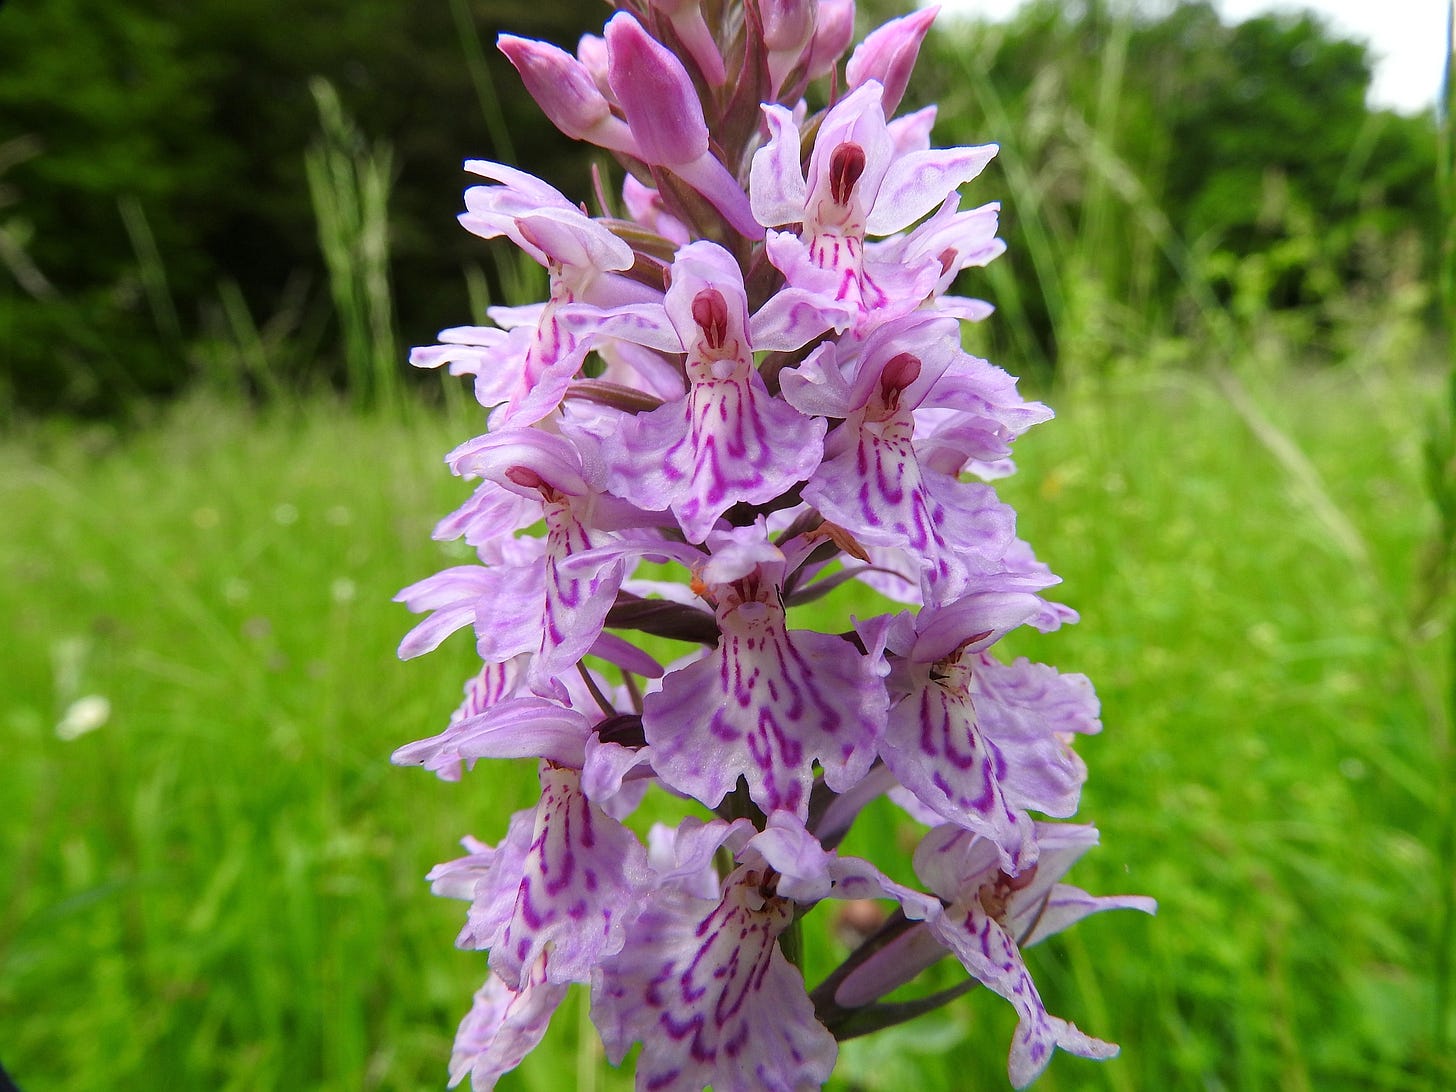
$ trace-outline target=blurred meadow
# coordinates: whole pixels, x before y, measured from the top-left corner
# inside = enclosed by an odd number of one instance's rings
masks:
[[[467,391],[405,366],[406,349],[498,302],[534,299],[536,272],[457,228],[464,157],[510,159],[585,197],[590,158],[539,122],[490,46],[502,28],[568,45],[605,15],[601,4],[438,3],[407,19],[400,4],[136,3],[92,13],[62,0],[0,15],[0,633],[0,1061],[22,1089],[423,1089],[444,1087],[453,1031],[484,974],[484,956],[453,949],[464,905],[431,897],[421,877],[468,833],[493,842],[537,791],[530,763],[483,763],[456,785],[388,764],[392,748],[441,729],[475,660],[467,637],[404,665],[393,654],[412,617],[389,599],[399,588],[467,555],[429,533],[467,494],[441,457],[482,425]],[[1000,142],[1003,151],[966,199],[1001,200],[1009,253],[959,286],[1000,308],[969,340],[1059,414],[1018,442],[1018,475],[997,484],[1083,622],[1050,636],[1016,635],[1005,649],[1090,675],[1107,730],[1079,745],[1091,771],[1079,816],[1103,835],[1070,878],[1093,892],[1153,894],[1160,914],[1098,916],[1028,953],[1049,1009],[1124,1047],[1106,1064],[1058,1056],[1036,1089],[1439,1090],[1456,1086],[1456,770],[1450,561],[1456,536],[1456,399],[1448,389],[1456,289],[1450,120],[1368,109],[1369,55],[1306,16],[1266,16],[1231,27],[1201,2],[1134,9],[1034,3],[1007,24],[955,23],[926,43],[909,105],[940,102],[937,144]],[[1011,1008],[978,990],[929,1017],[844,1045],[832,1089],[1004,1089]],[[628,1089],[631,1075],[608,1067],[577,995],[504,1089]],[[847,843],[906,881],[915,833],[887,805],[868,811]],[[811,985],[843,956],[844,921],[820,929],[809,919]],[[835,629],[858,602],[843,588],[798,621]],[[866,27],[899,10],[861,2]],[[108,62],[81,72],[82,38]]]

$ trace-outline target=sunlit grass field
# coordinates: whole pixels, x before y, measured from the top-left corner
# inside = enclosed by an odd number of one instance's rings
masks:
[[[358,416],[319,399],[257,416],[231,403],[194,398],[139,431],[37,425],[0,442],[0,806],[0,1059],[23,1089],[426,1089],[443,1087],[452,1033],[484,971],[484,956],[452,948],[465,906],[432,898],[421,877],[469,832],[493,842],[535,790],[530,764],[484,764],[453,786],[387,762],[392,748],[441,728],[472,663],[467,637],[408,665],[393,656],[411,617],[389,599],[398,588],[460,558],[428,532],[465,494],[440,459],[471,427],[441,415]],[[1028,540],[1065,580],[1062,598],[1083,613],[1081,625],[1007,648],[1091,675],[1102,697],[1106,731],[1080,745],[1091,771],[1080,817],[1101,827],[1103,842],[1071,876],[1090,891],[1150,893],[1160,915],[1104,914],[1029,954],[1050,1009],[1124,1048],[1105,1065],[1059,1056],[1037,1089],[1439,1089],[1456,1073],[1433,1054],[1433,941],[1444,876],[1434,853],[1442,807],[1429,708],[1440,646],[1403,639],[1421,599],[1418,557],[1431,520],[1420,488],[1419,441],[1432,392],[1416,379],[1344,369],[1247,381],[1238,409],[1225,384],[1203,375],[1135,372],[1048,393],[1060,416],[1019,441],[1020,475],[1002,484]],[[870,1090],[1002,1089],[1013,1014],[998,998],[976,991],[926,1020],[844,1046],[833,1088]],[[546,1042],[502,1089],[622,1088],[631,1078],[604,1065],[581,1000],[567,999]],[[849,843],[906,879],[912,837],[885,807],[870,811]],[[843,591],[826,607],[841,618],[857,608]],[[834,957],[825,941],[811,952],[811,973]]]

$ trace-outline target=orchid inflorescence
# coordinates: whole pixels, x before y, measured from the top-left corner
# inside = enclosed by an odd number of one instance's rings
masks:
[[[853,36],[853,0],[619,0],[602,37],[584,36],[576,53],[506,34],[498,42],[547,116],[566,134],[613,152],[626,174],[618,197],[597,174],[596,217],[543,181],[503,164],[473,160],[461,223],[482,238],[506,237],[549,271],[546,302],[487,311],[494,325],[451,328],[410,362],[472,377],[490,427],[449,454],[450,469],[481,484],[436,536],[463,539],[479,558],[408,586],[398,598],[426,616],[402,641],[401,656],[418,656],[469,625],[482,663],[447,729],[394,754],[452,781],[480,758],[535,758],[542,792],[495,846],[466,839],[467,855],[430,872],[434,891],[470,902],[461,947],[489,950],[489,974],[456,1036],[450,1078],[487,1090],[538,1043],[570,983],[589,986],[592,1018],[614,1065],[639,1041],[638,1089],[815,1089],[829,1077],[839,1041],[900,1022],[965,991],[885,1000],[948,955],[1017,1010],[1009,1077],[1020,1088],[1038,1076],[1056,1048],[1098,1059],[1117,1050],[1045,1011],[1020,950],[1103,908],[1153,909],[1141,896],[1094,897],[1057,881],[1098,838],[1093,827],[1032,819],[1073,815],[1086,772],[1070,741],[1100,729],[1098,702],[1086,677],[990,651],[1013,628],[1055,629],[1077,616],[1041,594],[1058,580],[1015,535],[1014,513],[986,482],[1011,471],[1010,442],[1052,412],[1019,396],[1013,377],[961,349],[961,323],[985,318],[990,305],[948,293],[956,274],[998,256],[997,203],[961,210],[959,193],[994,157],[996,146],[931,148],[935,107],[895,116],[933,10],[893,20],[871,33],[839,68]],[[801,922],[823,900],[881,900],[890,912],[812,992],[801,973]],[[913,854],[918,890],[837,849],[866,804],[884,795],[928,829]],[[904,607],[824,633],[791,626],[790,611],[859,584]],[[707,810],[640,836],[625,822],[651,786]]]

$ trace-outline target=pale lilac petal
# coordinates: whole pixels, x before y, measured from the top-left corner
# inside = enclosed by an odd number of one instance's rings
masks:
[[[767,811],[782,808],[806,817],[815,760],[822,765],[827,783],[836,790],[847,788],[867,774],[882,727],[887,698],[873,665],[837,636],[785,629],[781,611],[775,619],[767,604],[744,604],[727,620],[719,646],[691,665],[665,676],[661,690],[644,699],[644,731],[655,752],[654,765],[664,782],[714,808],[743,775],[753,800]]]
[[[790,286],[782,289],[772,297],[753,315],[750,325],[750,340],[755,350],[790,351],[800,348],[819,335],[831,329],[841,332],[851,324],[855,316],[849,308],[825,307],[821,295]]]
[[[799,130],[791,112],[785,107],[774,104],[764,104],[763,111],[769,132],[769,140],[755,154],[751,163],[749,190],[754,217],[765,227],[777,227],[802,221],[808,195],[802,168]]]
[[[425,877],[431,885],[431,892],[437,896],[468,901],[473,900],[476,884],[487,876],[495,856],[494,848],[468,835],[461,842],[468,852],[467,856],[436,865]]]
[[[505,306],[499,305],[487,307],[486,312],[487,317],[502,329],[509,330],[519,326],[537,326],[542,319],[546,306],[545,302],[520,306]]]
[[[612,812],[613,801],[623,792],[625,780],[633,771],[649,765],[651,751],[626,747],[616,743],[603,741],[594,733],[587,737],[581,762],[581,792],[593,803],[601,807],[619,821],[623,816]]]
[[[798,367],[780,373],[781,390],[786,401],[806,415],[836,418],[846,418],[855,406],[853,386],[838,363],[836,346],[830,341],[816,348]]]
[[[490,1092],[502,1075],[516,1068],[524,1058],[543,1038],[552,1015],[566,994],[567,986],[551,984],[544,973],[544,955],[523,989],[516,991],[492,973],[475,995],[471,1009],[459,1025],[449,1065],[449,1087],[454,1088],[469,1074],[472,1092]]]
[[[483,596],[489,595],[495,590],[497,579],[493,571],[482,566],[466,565],[449,568],[406,587],[396,594],[394,601],[403,603],[413,612],[433,611],[429,618],[415,626],[402,640],[398,650],[401,659],[408,659],[433,650],[450,634],[463,627],[474,623],[478,604]]]
[[[581,791],[579,772],[544,764],[541,773],[542,796],[534,815],[529,844],[521,861],[511,913],[491,942],[491,969],[508,983],[521,981],[543,953],[550,952],[549,979],[554,982],[587,981],[594,966],[621,948],[627,927],[647,889],[649,877],[645,851],[633,834],[589,801]]]
[[[1090,1037],[1068,1022],[1047,1013],[1013,938],[986,913],[975,894],[948,907],[943,915],[931,921],[930,928],[950,948],[974,977],[1009,1001],[1018,1013],[1018,1026],[1012,1042],[1008,1068],[1013,1087],[1025,1088],[1046,1068],[1056,1047],[1087,1058],[1104,1059],[1116,1055],[1117,1046]]]
[[[888,235],[906,228],[942,203],[948,194],[980,174],[999,149],[996,144],[980,146],[929,150],[910,153],[894,160],[886,172],[866,224],[867,234]]]
[[[492,482],[477,488],[463,506],[438,522],[431,536],[438,541],[451,541],[463,536],[468,544],[489,556],[497,543],[512,538],[517,532],[536,522],[540,516],[540,505],[505,490]],[[486,560],[496,562],[498,557],[487,556]]]
[[[456,945],[462,949],[475,950],[491,948],[498,942],[502,931],[513,914],[517,895],[530,850],[537,811],[534,807],[516,811],[509,820],[507,833],[496,846],[484,875],[479,877],[470,893],[471,902],[466,922],[456,940]]]
[[[1006,796],[1020,805],[1059,818],[1074,814],[1086,773],[1084,764],[1071,748],[1066,736],[1100,732],[1099,702],[1086,675],[1058,673],[1057,669],[1022,658],[1005,665],[982,653],[973,671],[971,691],[980,729],[1008,759],[1008,769],[1001,781]]]
[[[893,706],[879,752],[896,777],[919,801],[945,819],[987,837],[998,846],[1007,870],[1015,873],[1035,863],[1036,853],[1032,821],[1025,811],[1009,802],[1001,784],[1009,769],[1004,755],[978,728],[975,709],[967,695],[930,682]]]
[[[398,765],[420,765],[445,777],[464,763],[470,769],[479,758],[542,758],[558,764],[581,767],[584,760],[584,748],[592,729],[582,714],[534,695],[504,699],[479,714],[459,720],[437,736],[406,745],[395,751],[390,760]]]
[[[735,854],[756,833],[752,824],[747,818],[730,822],[720,819],[705,821],[689,815],[675,827],[655,823],[649,833],[649,864],[657,874],[659,887],[674,889],[715,901],[720,897],[720,879],[715,866],[715,858],[720,848],[726,847]]]
[[[1009,632],[1033,619],[1041,608],[1037,597],[1024,588],[1012,586],[969,594],[943,606],[931,606],[916,616],[913,645],[909,649],[893,644],[896,651],[905,653],[923,668],[949,657],[962,657],[965,652],[978,652],[988,647]],[[966,661],[964,671],[969,674],[971,661]]]
[[[930,148],[931,133],[938,114],[938,107],[932,104],[911,113],[889,120],[887,124],[897,156]]]
[[[648,303],[607,309],[576,307],[563,320],[573,336],[596,340],[602,338],[621,338],[662,352],[681,353],[684,347],[662,304]]]
[[[1033,923],[1021,942],[1022,947],[1028,947],[1062,931],[1089,915],[1115,909],[1131,909],[1153,915],[1157,908],[1156,900],[1145,896],[1116,895],[1112,896],[1093,896],[1071,885],[1056,884],[1039,907],[1028,906],[1024,916]],[[1015,921],[1018,926],[1022,925],[1020,914]]]
[[[644,1044],[637,1062],[637,1087],[671,1092],[694,1092],[710,1084],[718,1092],[795,1092],[820,1086],[829,1077],[837,1052],[835,1040],[816,1020],[800,973],[785,959],[776,939],[793,918],[793,904],[786,899],[764,898],[758,891],[759,873],[739,869],[720,902],[700,899],[669,888],[658,893],[647,905],[621,952],[600,967],[594,980],[591,1015],[613,1064],[619,1064],[635,1040]]]
[[[969,297],[943,295],[935,298],[931,305],[937,312],[962,321],[977,323],[983,321],[995,312],[995,306],[986,301]]]

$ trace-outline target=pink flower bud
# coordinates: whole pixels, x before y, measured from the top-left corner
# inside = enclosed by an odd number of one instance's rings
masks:
[[[846,77],[851,91],[871,80],[879,81],[885,87],[882,103],[886,117],[891,116],[903,96],[924,38],[939,11],[937,6],[889,21],[868,35],[853,53],[846,66]]]
[[[518,71],[527,90],[550,120],[566,135],[630,154],[635,154],[635,143],[626,126],[611,114],[610,104],[597,86],[588,69],[572,55],[549,43],[502,33],[497,44]]]
[[[817,18],[807,75],[811,79],[817,79],[830,72],[853,40],[855,11],[854,0],[819,0]]]
[[[758,6],[763,25],[764,42],[770,51],[801,51],[810,41],[814,32],[817,5],[815,0],[760,0]]]
[[[729,170],[710,150],[709,129],[692,79],[675,55],[650,36],[631,14],[619,11],[605,26],[609,80],[637,145],[636,157],[651,165],[667,168],[703,195],[736,230],[752,238],[762,238],[763,230],[753,218],[746,194]]]
[[[678,58],[650,36],[630,13],[618,12],[605,27],[609,63],[608,78],[646,162],[669,167],[695,161],[708,150],[709,132],[695,87]]]
[[[702,12],[700,0],[650,0],[651,5],[666,16],[706,81],[713,86],[721,86],[726,78],[722,55]]]
[[[605,40],[600,35],[584,34],[579,41],[576,57],[590,74],[594,82],[603,95],[610,100],[612,96],[608,78],[608,58]]]
[[[773,94],[778,94],[785,89],[785,82],[790,73],[805,60],[810,59],[817,11],[817,0],[759,0],[758,7],[763,28],[763,39],[766,47]]]

